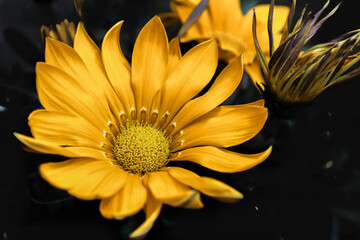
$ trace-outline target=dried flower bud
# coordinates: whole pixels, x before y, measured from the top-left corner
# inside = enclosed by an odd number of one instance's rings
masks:
[[[74,37],[75,37],[76,28],[74,22],[69,22],[66,18],[64,21],[59,24],[56,24],[56,27],[52,26],[48,27],[43,25],[41,28],[41,36],[43,44],[45,45],[45,41],[46,37],[49,37],[65,43],[71,46],[73,46]]]
[[[264,86],[258,86],[272,111],[282,111],[282,107],[286,107],[301,103],[309,102],[328,88],[334,86],[360,74],[360,69],[351,69],[360,59],[360,53],[352,54],[355,48],[359,45],[360,35],[360,30],[355,30],[327,43],[319,44],[312,47],[302,52],[303,47],[311,38],[328,18],[333,15],[339,6],[338,5],[329,13],[323,18],[319,20],[321,14],[329,4],[329,0],[319,12],[312,16],[311,12],[306,14],[306,6],[291,33],[289,31],[294,14],[295,0],[291,8],[286,25],[284,29],[280,45],[274,51],[272,39],[272,7],[270,10],[268,21],[270,52],[270,59],[268,62],[258,43],[256,33],[256,17],[254,12],[253,28],[254,40],[260,64],[264,74],[265,81]],[[274,6],[274,0],[272,0],[270,5]],[[261,85],[260,81],[255,83]]]

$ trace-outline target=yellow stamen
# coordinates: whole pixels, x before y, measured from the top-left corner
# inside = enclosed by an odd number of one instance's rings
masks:
[[[127,125],[120,128],[120,132],[114,140],[114,147],[112,150],[118,162],[124,169],[134,174],[155,171],[159,169],[167,164],[170,151],[169,147],[172,139],[166,136],[165,132],[153,127],[153,125],[146,123],[139,123],[136,121],[127,122]]]

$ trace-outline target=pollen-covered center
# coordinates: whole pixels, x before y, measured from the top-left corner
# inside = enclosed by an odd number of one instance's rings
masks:
[[[136,121],[127,122],[127,125],[120,128],[120,132],[114,140],[113,152],[120,165],[126,170],[135,174],[155,171],[167,164],[170,151],[169,147],[172,139],[166,136],[165,132],[153,127],[151,124],[145,123],[139,123]]]

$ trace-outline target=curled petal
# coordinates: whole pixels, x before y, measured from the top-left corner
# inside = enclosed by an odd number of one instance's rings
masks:
[[[254,154],[243,154],[230,151],[220,148],[212,146],[200,146],[202,147],[189,148],[175,154],[170,159],[170,161],[191,161],[208,168],[220,172],[233,173],[247,170],[251,168],[264,161],[271,153],[272,147],[270,147],[265,151],[260,153]]]
[[[180,182],[197,190],[205,194],[215,198],[220,201],[227,202],[234,202],[238,200],[243,198],[242,194],[233,188],[215,179],[210,178],[206,177],[201,177],[194,173],[188,170],[182,168],[174,167],[170,167],[169,170],[169,174]]]
[[[133,239],[143,239],[150,230],[152,227],[155,221],[159,215],[162,207],[162,203],[154,198],[150,192],[148,195],[148,197],[144,208],[146,219],[137,229],[130,234],[130,238]]]

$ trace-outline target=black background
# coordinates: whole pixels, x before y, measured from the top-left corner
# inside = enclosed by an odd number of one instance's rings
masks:
[[[358,101],[360,86],[360,76],[342,85],[332,89],[319,96],[311,105],[301,108],[289,119],[279,119],[271,115],[262,133],[249,143],[233,149],[245,152],[254,152],[264,149],[269,143],[273,144],[273,153],[265,162],[251,170],[235,174],[220,174],[192,165],[187,166],[204,175],[219,179],[242,191],[246,197],[236,204],[225,204],[204,196],[205,209],[189,210],[165,206],[147,239],[249,239],[280,240],[305,239],[360,240],[360,159],[358,155],[360,130],[360,117]],[[15,131],[29,135],[27,117],[30,112],[41,107],[37,99],[34,70],[36,61],[43,61],[43,48],[40,37],[40,26],[61,22],[65,18],[78,22],[72,1],[48,0],[22,0],[16,1],[0,0],[0,139],[0,239],[17,240],[67,239],[125,239],[143,220],[142,213],[123,221],[111,221],[103,219],[98,210],[99,201],[80,201],[50,186],[37,175],[37,167],[41,162],[62,160],[64,158],[25,152],[13,135]],[[95,0],[85,0],[83,11],[86,28],[98,45],[108,29],[119,20],[125,19],[121,40],[122,48],[126,57],[130,59],[133,44],[140,29],[155,14],[169,10],[168,1],[162,0],[105,1]],[[348,31],[360,28],[359,12],[360,2],[345,0],[336,14],[329,19],[313,39],[312,44],[328,41]],[[260,97],[255,94],[241,95],[243,89],[238,96],[233,96],[236,102],[248,102]],[[310,9],[318,10],[326,1],[309,1]],[[259,1],[243,2],[243,7],[248,9]],[[299,0],[297,8],[298,14],[307,1]],[[181,46],[184,52],[195,43],[189,43]],[[173,37],[176,27],[169,30],[169,38]],[[283,0],[275,3],[289,5],[290,1]],[[339,2],[334,0],[329,6],[333,7]],[[255,91],[250,85],[248,91]]]

